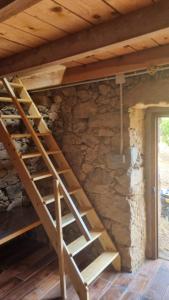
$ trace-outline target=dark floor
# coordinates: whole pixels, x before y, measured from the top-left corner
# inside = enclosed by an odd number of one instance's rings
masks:
[[[33,243],[25,239],[17,239],[17,244],[12,242],[5,246],[1,247],[0,258],[0,299],[7,300],[43,300],[56,299],[59,295],[59,279],[55,254],[48,248],[38,243]],[[169,300],[169,262],[161,260],[155,261],[147,261],[136,274],[121,273],[119,274],[113,274],[111,269],[105,272],[93,283],[90,289],[90,294],[91,300],[153,300]],[[69,282],[68,285],[68,300],[77,300],[78,298]]]

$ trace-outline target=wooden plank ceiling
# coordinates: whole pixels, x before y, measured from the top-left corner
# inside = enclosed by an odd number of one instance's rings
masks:
[[[43,0],[23,11],[7,19],[0,23],[0,59],[4,58],[29,49],[34,48],[79,31],[90,28],[98,24],[111,20],[120,16],[150,5],[155,5],[156,0],[82,0],[57,0]],[[102,51],[95,51],[90,55],[64,63],[68,67],[79,66],[131,53],[135,53],[146,48],[150,48],[169,43],[169,31],[164,33],[152,34],[152,36],[144,37],[140,40],[112,49],[112,51],[110,46],[109,49]]]

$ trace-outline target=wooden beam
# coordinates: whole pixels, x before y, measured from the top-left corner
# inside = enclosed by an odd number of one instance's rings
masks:
[[[82,81],[95,79],[107,77],[114,75],[118,73],[123,73],[140,70],[142,69],[146,69],[152,66],[158,66],[162,65],[169,64],[169,45],[164,45],[156,48],[148,49],[135,53],[130,54],[123,56],[105,60],[100,62],[92,63],[87,65],[70,68],[66,70],[63,80],[62,84],[76,83]]]
[[[28,90],[32,89],[36,89],[45,87],[58,85],[62,83],[63,77],[66,67],[62,65],[54,65],[56,66],[46,67],[42,70],[43,69],[37,69],[31,72],[31,73],[27,71],[28,72],[23,73],[23,72],[16,74],[21,78],[24,85]]]
[[[156,32],[168,30],[169,26],[169,17],[168,19],[169,4],[169,0],[163,0],[149,7],[143,8],[139,10],[117,18],[113,20],[90,28],[55,41],[41,46],[37,48],[25,51],[0,61],[0,75],[4,75],[21,70],[51,63],[58,63],[62,64],[65,62],[81,58],[82,57],[93,54],[96,50],[103,51],[113,49],[125,46],[131,42],[137,41],[144,37],[151,37]]]
[[[12,1],[10,0],[6,1],[6,5],[4,5],[5,3],[3,0],[3,6],[0,10],[0,22],[3,22],[11,17],[12,17],[36,4],[43,0],[14,0]]]

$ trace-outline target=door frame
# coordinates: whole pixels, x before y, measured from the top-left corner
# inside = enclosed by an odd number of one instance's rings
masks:
[[[146,208],[146,232],[147,236],[146,249],[146,257],[152,259],[158,259],[158,141],[159,137],[158,130],[158,123],[159,117],[169,117],[169,107],[151,107],[146,110],[145,119],[145,186]]]

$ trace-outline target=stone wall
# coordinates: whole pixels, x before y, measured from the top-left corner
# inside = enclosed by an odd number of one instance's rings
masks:
[[[124,87],[124,143],[125,163],[122,162],[122,158],[119,154],[120,144],[120,137],[119,92],[119,88],[113,80],[97,83],[88,84],[35,94],[34,99],[39,103],[46,105],[49,111],[49,116],[52,120],[51,127],[56,138],[89,197],[101,218],[120,252],[122,259],[122,263],[123,269],[134,271],[141,265],[145,258],[146,230],[146,212],[144,192],[144,117],[146,108],[153,106],[167,106],[169,103],[169,72],[159,72],[153,76],[147,75],[136,77],[128,78]]]
[[[130,174],[130,195],[129,200],[130,206],[131,228],[131,258],[132,256],[131,265],[132,269],[137,269],[143,261],[145,257],[146,237],[146,216],[144,191],[144,128],[144,119],[145,113],[143,109],[129,108],[130,122],[129,134],[130,144],[130,151],[131,155],[130,168],[128,171]]]
[[[61,90],[34,95],[34,99],[37,104],[45,105],[49,112],[49,118],[52,118],[51,128],[65,155],[101,218],[118,248],[121,254],[123,267],[127,270],[131,270],[131,232],[130,181],[130,145],[128,128],[130,123],[128,111],[128,106],[124,106],[124,124],[125,128],[124,137],[124,153],[126,159],[124,163],[120,153],[120,132],[119,121],[120,117],[119,96],[119,87],[115,86],[114,81],[97,84],[91,84],[80,87],[73,87]]]
[[[145,258],[146,226],[145,211],[144,182],[144,117],[146,108],[152,106],[169,106],[169,72],[159,72],[153,77],[146,75],[127,79],[124,89],[124,146],[125,162],[122,161],[122,156],[119,155],[120,145],[120,130],[119,123],[120,119],[119,110],[119,88],[113,80],[97,83],[88,84],[80,86],[61,89],[40,93],[33,94],[33,97],[44,117],[65,154],[65,155],[105,225],[121,254],[123,269],[128,270],[136,270],[142,263]],[[23,198],[23,192],[17,176],[10,163],[7,155],[2,145],[0,145],[0,158],[2,158],[0,168],[0,198],[1,208],[6,201],[5,210],[14,200]],[[15,187],[17,197],[13,198],[14,192]]]
[[[17,173],[13,167],[12,163],[2,143],[0,143],[0,213],[4,211],[9,211],[16,207],[27,204],[28,200],[18,177]],[[18,129],[20,126],[20,121],[16,120],[9,120],[8,123],[9,128],[12,130]],[[2,107],[2,105],[1,104],[0,111],[1,113],[6,114],[10,114],[14,113],[14,111],[13,107],[9,106]],[[21,142],[23,143],[18,143],[18,151],[23,150],[27,148],[27,144],[26,141]]]
[[[10,211],[17,207],[30,205],[30,202],[26,193],[21,183],[17,173],[13,167],[12,162],[9,157],[7,152],[4,147],[4,145],[0,142],[0,213],[6,211]],[[30,152],[33,145],[30,139],[25,138],[21,140],[16,140],[17,152],[23,153]],[[9,132],[13,133],[18,132],[22,132],[23,128],[23,123],[19,120],[8,120],[6,123]],[[41,161],[37,158],[29,161],[28,166],[32,173],[37,172],[43,166],[39,162]],[[13,106],[3,106],[1,103],[0,109],[0,113],[7,114],[15,114],[17,113]],[[51,119],[48,115],[48,109],[44,106],[39,106],[39,109],[42,113],[45,118],[47,115],[47,122],[50,127],[52,120],[52,116]]]

